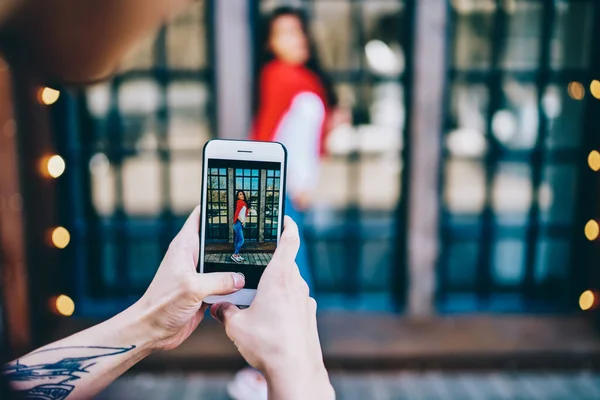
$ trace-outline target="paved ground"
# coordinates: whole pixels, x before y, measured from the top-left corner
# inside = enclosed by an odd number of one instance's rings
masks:
[[[246,253],[242,252],[241,255],[245,260],[243,264],[255,265],[262,266],[267,266],[270,261],[272,257],[272,253]],[[231,259],[231,253],[222,253],[220,254],[207,254],[205,257],[205,262],[223,263],[234,264],[236,263]]]
[[[351,374],[337,373],[332,375],[332,380],[339,399],[359,400],[394,400],[398,399],[417,400],[506,400],[510,399],[521,400],[585,400],[600,399],[600,375],[585,373],[507,373],[503,372],[482,374],[468,373],[431,373],[421,374],[405,373]],[[125,399],[131,400],[178,399],[184,400],[199,399],[221,400],[228,399],[224,388],[230,376],[225,374],[215,375],[198,374],[184,375],[165,375],[141,374],[128,376],[119,380],[98,397],[98,399],[114,400]]]

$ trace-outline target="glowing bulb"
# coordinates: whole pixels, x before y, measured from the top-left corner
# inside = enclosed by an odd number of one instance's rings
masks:
[[[593,80],[590,85],[590,91],[593,97],[597,98],[595,99],[600,99],[600,81],[596,80]]]
[[[586,236],[589,241],[592,241],[597,239],[600,233],[600,227],[596,221],[594,220],[590,220],[586,225],[584,230]]]
[[[64,316],[70,316],[74,313],[75,307],[74,301],[67,295],[61,294],[56,299],[56,309],[58,313]]]
[[[600,171],[600,152],[594,150],[589,154],[588,158],[588,162],[589,166],[592,170],[596,172]]]
[[[594,305],[595,301],[595,297],[594,293],[590,290],[586,290],[586,291],[582,293],[579,299],[579,304],[581,309],[584,311],[590,310]]]
[[[65,228],[60,226],[55,228],[52,232],[52,243],[56,248],[63,249],[67,247],[70,241],[70,232]]]
[[[60,96],[60,91],[48,87],[42,88],[39,93],[39,98],[42,103],[46,105],[51,105],[55,103],[58,99]]]
[[[47,164],[47,170],[49,175],[54,178],[58,178],[64,173],[66,166],[64,159],[58,155],[53,155],[48,159]]]
[[[579,82],[575,81],[568,84],[568,93],[570,97],[576,100],[581,100],[584,98],[585,94],[585,89],[583,85]]]

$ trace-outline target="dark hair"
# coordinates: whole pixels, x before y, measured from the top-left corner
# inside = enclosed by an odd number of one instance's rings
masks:
[[[291,16],[295,17],[300,21],[303,32],[307,40],[309,48],[309,59],[304,66],[317,75],[326,93],[327,106],[334,107],[338,105],[338,99],[333,87],[330,77],[324,72],[319,61],[318,55],[314,41],[309,31],[308,17],[305,12],[301,9],[289,6],[281,6],[273,10],[269,15],[265,17],[261,24],[261,30],[259,38],[259,47],[257,50],[257,66],[255,70],[254,91],[254,101],[253,105],[255,115],[258,109],[260,103],[259,82],[260,74],[264,66],[276,58],[269,47],[269,43],[274,22],[279,18],[285,16]]]
[[[244,191],[242,190],[238,190],[236,193],[236,202],[240,192],[241,193],[242,193],[244,197],[244,200],[242,200],[246,203],[246,207],[248,204],[247,197]]]

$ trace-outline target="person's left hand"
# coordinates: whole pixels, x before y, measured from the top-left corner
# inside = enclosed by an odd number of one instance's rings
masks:
[[[243,275],[235,273],[211,273],[199,274],[196,270],[199,254],[199,230],[200,208],[196,207],[177,236],[173,240],[152,282],[143,296],[132,308],[142,315],[148,324],[153,338],[153,349],[168,350],[179,346],[196,328],[203,318],[207,305],[202,303],[204,298],[211,295],[226,295],[243,288],[245,283]]]

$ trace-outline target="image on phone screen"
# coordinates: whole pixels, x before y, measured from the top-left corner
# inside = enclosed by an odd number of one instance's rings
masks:
[[[276,248],[281,220],[280,210],[282,187],[281,162],[215,159],[208,159],[206,178],[205,225],[204,246],[204,272],[239,272],[244,274],[246,282],[245,289],[256,289],[262,273],[270,261]]]

